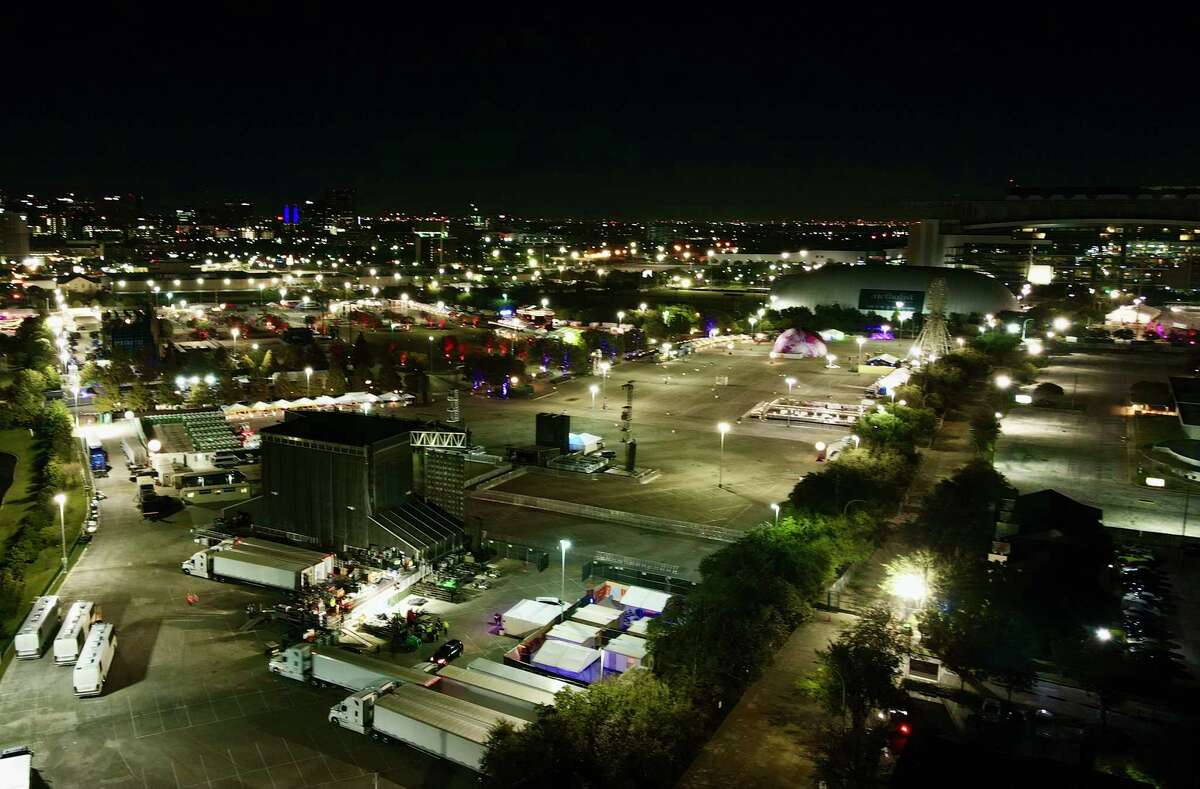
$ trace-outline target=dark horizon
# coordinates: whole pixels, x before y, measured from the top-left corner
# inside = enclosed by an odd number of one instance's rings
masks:
[[[8,139],[0,154],[0,172],[9,193],[138,192],[154,210],[244,198],[260,209],[319,197],[326,188],[354,186],[363,213],[465,214],[471,202],[487,215],[623,219],[737,219],[904,218],[913,203],[1002,196],[1008,184],[1186,183],[1200,181],[1200,155],[1188,137],[1200,114],[1190,98],[1188,24],[1177,20],[1131,24],[1116,31],[1051,11],[1017,22],[879,12],[839,20],[696,17],[682,23],[556,16],[427,20],[413,16],[327,19],[322,7],[299,4],[249,10],[230,7],[206,17],[121,4],[48,20],[20,10],[8,59]]]

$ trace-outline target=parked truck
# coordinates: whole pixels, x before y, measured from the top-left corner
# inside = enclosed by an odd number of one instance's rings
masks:
[[[220,581],[231,580],[256,585],[292,591],[324,582],[332,573],[332,555],[284,546],[268,548],[238,540],[228,540],[197,552],[181,565],[182,573]]]
[[[74,665],[82,650],[91,627],[97,618],[94,603],[80,600],[72,604],[63,620],[63,624],[53,643],[54,660],[57,665]]]
[[[15,656],[19,659],[36,659],[41,657],[49,641],[59,626],[61,619],[61,612],[59,598],[55,596],[44,596],[36,599],[30,611],[14,639]]]
[[[480,770],[490,731],[497,723],[506,722],[519,731],[527,725],[525,721],[481,706],[409,684],[388,683],[382,686],[364,689],[351,695],[330,710],[329,722],[380,740],[395,740],[464,766],[475,771]]]
[[[73,683],[75,695],[79,697],[97,696],[102,693],[104,683],[114,660],[117,642],[114,625],[106,622],[96,622],[90,629],[83,649],[80,653],[73,669]]]
[[[408,683],[428,686],[438,682],[438,677],[416,669],[398,666],[380,659],[333,647],[316,646],[307,643],[290,646],[271,658],[269,662],[269,669],[272,673],[302,682],[309,682],[318,686],[337,686],[354,692],[373,685],[380,685],[390,682]]]
[[[107,468],[108,458],[107,453],[98,438],[89,438],[88,442],[89,458],[89,465],[92,471],[105,471]]]
[[[33,752],[26,746],[15,746],[0,751],[0,786],[4,789],[28,789],[31,785]]]

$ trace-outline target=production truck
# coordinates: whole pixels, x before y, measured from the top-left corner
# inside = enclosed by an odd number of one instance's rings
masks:
[[[33,752],[25,745],[7,748],[0,752],[0,789],[28,789],[31,785]]]
[[[364,689],[353,694],[330,710],[329,722],[380,740],[396,740],[479,772],[490,732],[499,722],[507,722],[519,731],[528,724],[524,721],[488,708],[408,684],[388,683],[380,687]]]
[[[332,555],[285,546],[267,547],[239,540],[226,540],[217,545],[197,552],[181,565],[182,573],[220,581],[229,580],[272,588],[295,591],[308,586],[323,583],[332,573]]]
[[[333,647],[314,646],[310,644],[296,644],[282,651],[269,660],[269,669],[272,673],[302,682],[309,682],[318,686],[336,686],[355,691],[374,685],[380,685],[390,682],[408,683],[428,686],[438,682],[438,677],[416,669],[398,666],[380,659]]]
[[[62,626],[54,640],[53,647],[54,662],[58,665],[74,665],[83,647],[92,624],[96,621],[95,606],[91,601],[77,601],[72,604],[63,620]]]
[[[41,657],[52,634],[56,632],[61,619],[59,598],[55,596],[44,596],[36,599],[30,611],[14,639],[15,656],[19,659],[36,659]]]
[[[79,697],[97,696],[102,693],[104,683],[114,660],[117,641],[113,624],[105,622],[96,622],[89,631],[87,639],[73,669],[73,682],[75,695]]]

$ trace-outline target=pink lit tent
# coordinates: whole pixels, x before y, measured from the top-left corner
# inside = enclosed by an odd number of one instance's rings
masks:
[[[773,349],[774,353],[811,357],[822,357],[826,355],[827,349],[824,340],[816,333],[800,329],[788,329],[781,333],[775,342]]]

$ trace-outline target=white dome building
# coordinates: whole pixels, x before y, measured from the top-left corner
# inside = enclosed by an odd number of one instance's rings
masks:
[[[1014,294],[998,280],[972,270],[942,267],[868,265],[864,266],[826,266],[816,271],[784,277],[776,282],[772,292],[774,308],[780,310],[795,307],[814,308],[818,305],[838,305],[887,315],[897,311],[910,312],[927,311],[926,292],[932,279],[940,277],[946,280],[946,314],[983,314],[1017,310],[1019,306]]]

